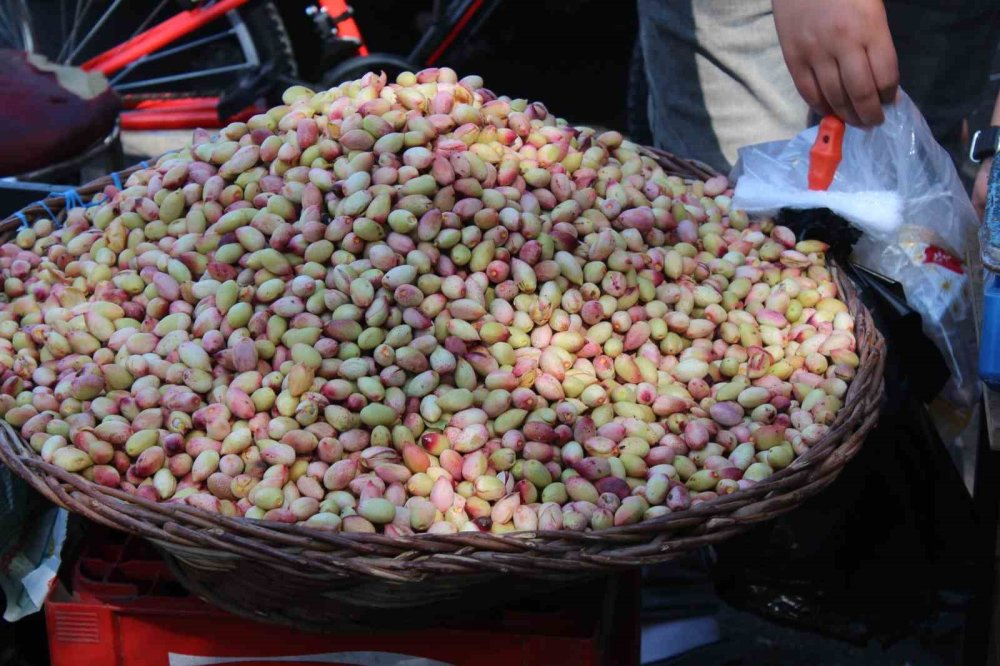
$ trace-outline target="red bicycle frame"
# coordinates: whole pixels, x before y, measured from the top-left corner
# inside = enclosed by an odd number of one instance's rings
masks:
[[[90,59],[81,66],[85,71],[98,71],[108,76],[196,31],[227,13],[247,4],[250,0],[220,0],[212,4],[183,11],[150,28],[121,44]],[[200,126],[219,126],[219,120],[215,114],[219,99],[210,97],[150,101],[122,114],[122,129],[182,128]],[[369,54],[357,24],[351,16],[346,0],[318,0],[321,9],[337,20],[338,33],[343,39],[358,42],[357,55]]]

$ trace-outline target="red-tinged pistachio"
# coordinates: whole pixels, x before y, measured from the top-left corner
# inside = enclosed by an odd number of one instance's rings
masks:
[[[584,478],[591,481],[595,481],[611,475],[611,467],[609,462],[606,458],[592,457],[587,457],[574,464],[573,468]]]
[[[467,481],[473,482],[487,471],[490,461],[482,450],[478,450],[465,455],[458,470],[461,477]],[[445,461],[442,461],[443,466]]]
[[[508,523],[512,521],[516,509],[521,505],[521,496],[515,493],[502,498],[493,505],[491,510],[490,517],[494,524],[498,524]]]
[[[742,421],[744,414],[744,409],[738,402],[717,402],[710,407],[709,412],[712,418],[718,423],[723,426],[730,427],[736,425]]]
[[[829,430],[829,426],[822,424],[810,424],[803,429],[801,433],[803,442],[810,446],[817,443],[826,435]]]
[[[252,418],[256,412],[254,405],[249,395],[245,392],[236,388],[229,388],[225,394],[225,404],[233,415],[239,418],[246,419]]]
[[[333,463],[324,474],[323,481],[323,486],[329,490],[341,490],[347,487],[357,474],[358,470],[357,462],[352,459],[345,459]]]
[[[667,507],[673,511],[683,510],[689,508],[691,504],[691,498],[688,490],[685,486],[679,485],[671,487],[667,495]]]
[[[397,483],[404,483],[411,477],[412,473],[405,466],[400,464],[383,462],[376,465],[374,469],[378,477],[388,484]]]
[[[295,450],[287,444],[279,442],[266,440],[258,442],[261,458],[269,465],[281,465],[290,466],[295,462],[296,456]]]
[[[445,511],[452,506],[455,495],[451,480],[442,476],[436,480],[430,493],[430,502],[440,511]]]
[[[765,425],[759,427],[751,433],[752,440],[758,451],[763,451],[779,445],[784,441],[784,427],[777,425]]]
[[[538,518],[538,514],[535,509],[527,505],[521,504],[514,509],[512,516],[513,523],[515,528],[520,531],[533,531],[537,529],[539,524]]]
[[[200,493],[196,492],[184,498],[184,502],[193,507],[213,513],[222,513],[222,508],[219,497],[204,493]]]
[[[632,496],[623,499],[621,506],[614,512],[614,526],[620,526],[627,525],[636,523],[640,521],[645,511],[649,508],[648,504],[642,497]]]
[[[707,425],[703,422],[699,420],[693,420],[688,422],[684,427],[684,440],[689,449],[696,451],[704,448],[709,441],[710,435]]]
[[[572,477],[565,481],[566,494],[572,499],[578,501],[587,501],[596,504],[599,494],[595,486],[582,477]]]
[[[136,460],[134,469],[136,474],[140,477],[144,478],[152,476],[163,467],[166,461],[166,457],[163,448],[154,446],[143,451]]]
[[[93,478],[94,482],[100,485],[111,488],[119,488],[121,481],[121,475],[115,467],[104,465],[97,465],[92,468],[93,472]]]
[[[470,453],[482,448],[489,439],[489,431],[484,425],[476,424],[472,424],[465,427],[455,435],[451,445],[453,449],[459,453]],[[514,411],[524,411],[522,410],[511,410]],[[498,428],[496,432],[501,432]]]
[[[232,500],[236,498],[232,491],[233,478],[220,472],[215,472],[206,478],[206,485],[209,491],[215,498]]]
[[[448,473],[450,477],[457,480],[462,478],[462,473],[464,462],[463,456],[458,452],[454,450],[448,450],[442,452],[439,458],[439,465]]]
[[[541,531],[555,531],[563,529],[563,513],[558,504],[549,502],[541,505],[538,510],[538,529]]]
[[[428,528],[427,533],[432,534],[455,534],[459,530],[452,524],[445,521],[436,521]]]
[[[601,495],[606,494],[611,494],[615,495],[621,499],[631,494],[631,487],[627,481],[616,476],[609,476],[601,479],[596,482],[595,486],[597,490]]]

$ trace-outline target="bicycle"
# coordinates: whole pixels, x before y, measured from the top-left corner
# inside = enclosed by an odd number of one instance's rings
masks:
[[[290,39],[275,3],[269,0],[230,0],[131,2],[113,0],[0,0],[0,44],[43,55],[53,61],[103,73],[123,99],[122,130],[133,130],[219,127],[231,120],[244,119],[264,108],[253,104],[255,93],[267,92],[277,81],[291,82],[298,70]],[[344,0],[321,0],[296,3],[312,20],[319,39],[325,42],[325,49],[347,57],[323,78],[322,85],[332,85],[380,68],[390,74],[432,66],[440,62],[461,36],[474,34],[499,4],[500,0],[434,0],[431,24],[409,54],[369,53],[351,6]],[[233,90],[233,75],[244,78],[231,97],[248,103],[235,109],[234,102],[226,103],[224,91]]]
[[[328,72],[322,79],[322,84],[327,87],[358,78],[368,71],[385,71],[391,77],[403,71],[414,71],[440,64],[458,43],[461,38],[468,39],[478,31],[497,7],[501,4],[501,0],[434,0],[430,24],[413,48],[406,55],[386,52],[360,53],[342,62]]]
[[[295,78],[297,67],[291,43],[275,4],[268,0],[220,0],[196,2],[171,0],[126,3],[121,0],[0,0],[0,44],[44,56],[56,63],[79,66],[82,70],[102,72],[122,98],[121,129],[130,130],[217,127],[228,121],[248,117],[259,110],[252,99],[276,80]],[[323,0],[303,3],[336,40],[350,45],[354,55],[363,56],[368,53],[348,5],[344,0]],[[236,108],[224,98],[227,91],[244,104]]]

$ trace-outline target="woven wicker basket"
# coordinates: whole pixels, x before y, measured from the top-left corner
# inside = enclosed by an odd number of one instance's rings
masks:
[[[464,611],[499,604],[514,597],[548,592],[569,582],[669,560],[688,551],[719,542],[792,509],[831,483],[857,451],[876,421],[883,393],[884,341],[851,285],[834,269],[841,293],[853,316],[861,364],[841,410],[827,435],[788,467],[751,488],[701,504],[689,510],[632,525],[587,532],[540,532],[498,536],[484,533],[423,534],[399,539],[376,534],[333,534],[290,525],[223,517],[187,506],[154,503],[118,490],[102,487],[41,460],[7,423],[0,428],[0,460],[52,501],[101,524],[146,537],[162,549],[183,584],[212,603],[245,616],[324,631],[354,621],[429,626]],[[707,178],[715,173],[705,165],[649,149],[646,154],[658,160],[669,173],[689,178]],[[0,234],[10,235],[22,221],[52,212],[60,216],[66,204],[65,197],[53,197],[0,222]],[[83,201],[102,192],[113,180],[106,176],[78,189]]]

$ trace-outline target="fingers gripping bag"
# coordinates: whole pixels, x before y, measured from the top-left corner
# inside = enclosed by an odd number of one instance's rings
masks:
[[[789,140],[743,147],[731,178],[737,182],[732,204],[752,214],[775,215],[783,209],[829,209],[863,232],[851,255],[852,262],[901,283],[909,306],[921,314],[924,333],[939,347],[951,374],[938,398],[948,404],[936,420],[944,438],[951,439],[966,424],[969,431],[978,399],[976,346],[971,287],[965,262],[966,246],[978,219],[948,153],[936,142],[924,118],[909,97],[901,90],[897,102],[884,107],[885,123],[871,130],[847,127],[843,135],[841,161],[826,192],[808,189],[810,154],[819,130],[814,126]],[[958,465],[967,473],[975,445]]]

